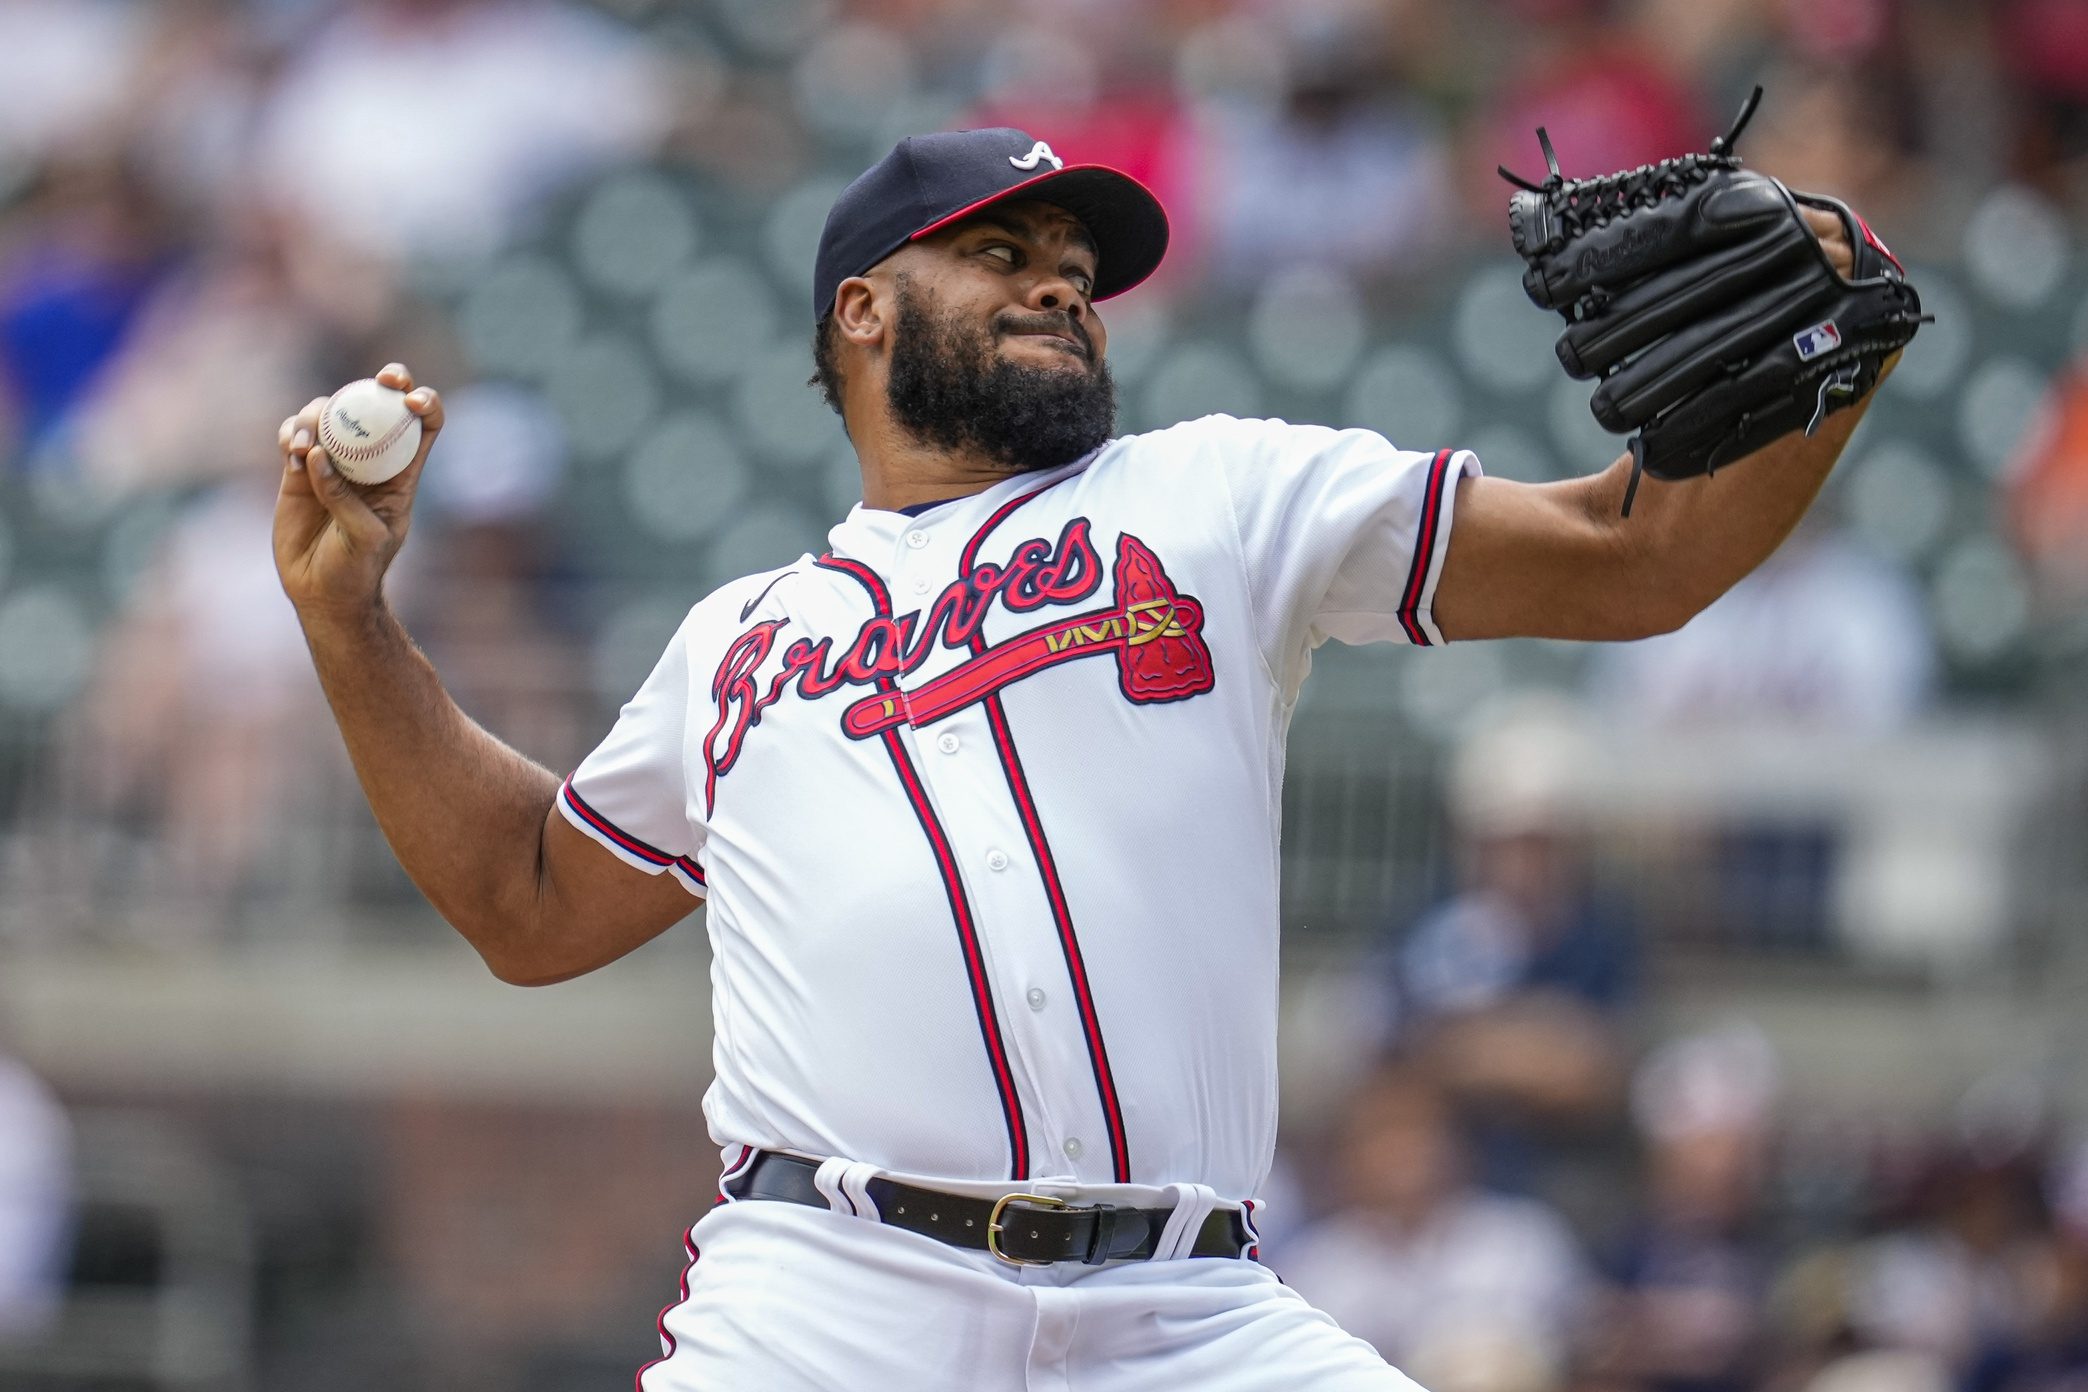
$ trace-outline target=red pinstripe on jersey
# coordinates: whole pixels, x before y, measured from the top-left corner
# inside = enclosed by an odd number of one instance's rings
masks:
[[[984,963],[976,925],[948,838],[935,814],[897,729],[886,729],[881,735],[898,777],[935,856],[960,941],[982,1036],[1000,1095],[1011,1151],[1011,1180],[1019,1182],[1028,1178],[1029,1158],[1025,1123]],[[865,564],[829,555],[819,558],[819,566],[852,576],[866,588],[879,618],[892,618],[891,598],[881,578]],[[879,688],[895,694],[900,689],[889,675],[879,680]]]
[[[1109,1134],[1114,1182],[1123,1183],[1131,1181],[1126,1128],[1080,946],[1057,866],[1015,745],[1001,698],[997,692],[982,702],[1007,781],[1035,858],[1052,912],[1074,993],[1098,1094]],[[971,538],[960,558],[960,575],[973,573],[980,545],[1010,513],[1055,485],[1049,484],[1012,499],[994,512]],[[973,633],[970,644],[975,654],[983,653],[988,645],[982,632]]]

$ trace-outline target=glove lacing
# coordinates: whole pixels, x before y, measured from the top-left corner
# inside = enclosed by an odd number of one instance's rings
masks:
[[[1549,174],[1540,185],[1498,164],[1497,171],[1508,183],[1546,199],[1555,231],[1548,248],[1555,251],[1593,226],[1601,226],[1636,209],[1653,207],[1666,198],[1678,196],[1716,170],[1736,170],[1740,164],[1733,147],[1755,113],[1764,91],[1756,84],[1727,132],[1711,141],[1708,154],[1692,154],[1597,178],[1568,181],[1563,174],[1546,128],[1539,126],[1536,132]],[[1629,441],[1633,467],[1622,505],[1622,515],[1628,517],[1643,473],[1641,434]]]

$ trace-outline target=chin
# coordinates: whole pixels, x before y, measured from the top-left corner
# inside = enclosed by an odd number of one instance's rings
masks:
[[[1047,360],[1084,373],[1093,373],[1093,362],[1086,356],[1073,348],[1043,345],[1026,350],[1020,348],[1010,349],[1010,356],[1019,356],[1025,365],[1035,365],[1041,361]]]

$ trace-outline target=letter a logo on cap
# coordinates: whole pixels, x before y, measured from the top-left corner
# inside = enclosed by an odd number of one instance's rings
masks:
[[[1048,161],[1054,169],[1063,169],[1063,161],[1054,154],[1046,142],[1037,141],[1026,155],[1021,157],[1010,156],[1009,161],[1015,168],[1026,171],[1036,169],[1041,161]]]

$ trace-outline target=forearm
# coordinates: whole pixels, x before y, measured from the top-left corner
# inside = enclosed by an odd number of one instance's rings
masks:
[[[466,937],[496,971],[535,934],[542,899],[540,867],[545,824],[558,792],[559,777],[500,742],[465,715],[445,691],[434,669],[388,609],[380,604],[354,616],[299,615],[322,686],[375,818],[404,869],[444,918]]]
[[[1815,499],[1876,392],[1861,402],[1826,418],[1816,435],[1789,434],[1714,475],[1672,482],[1642,477],[1629,518],[1620,514],[1632,467],[1628,454],[1589,482],[1592,509],[1617,530],[1619,553],[1630,558],[1630,584],[1652,609],[1648,619],[1655,632],[1676,627],[1706,607],[1764,561],[1789,534]]]

